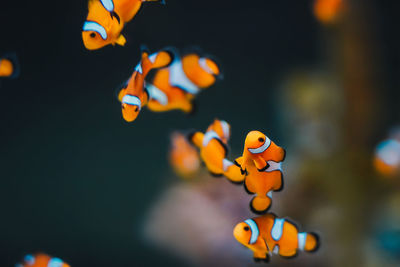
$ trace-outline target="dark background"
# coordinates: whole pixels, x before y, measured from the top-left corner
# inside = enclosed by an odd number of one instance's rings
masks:
[[[167,161],[168,137],[172,130],[191,128],[204,129],[215,116],[231,122],[233,134],[232,146],[240,149],[242,140],[249,129],[265,130],[279,143],[285,143],[280,134],[290,129],[281,129],[276,115],[281,110],[275,99],[278,81],[284,71],[297,66],[312,66],[321,60],[321,26],[312,15],[312,1],[227,1],[169,0],[165,6],[154,3],[145,4],[134,20],[127,24],[123,32],[127,39],[126,47],[109,46],[97,51],[89,51],[84,48],[81,38],[81,28],[87,14],[87,1],[4,1],[0,8],[0,53],[16,52],[20,60],[21,74],[17,80],[1,80],[0,117],[1,122],[0,195],[0,266],[13,266],[27,252],[43,251],[62,258],[73,266],[171,266],[185,265],[179,260],[142,242],[139,229],[146,210],[170,180],[164,179],[171,171]],[[115,90],[130,74],[139,59],[139,46],[144,43],[153,51],[172,45],[182,49],[195,45],[219,59],[223,66],[224,80],[198,97],[198,112],[192,117],[179,112],[153,113],[145,109],[134,123],[129,124],[123,121],[119,104],[115,96]],[[381,92],[386,112],[381,124],[388,125],[399,119],[398,105],[399,91],[399,25],[397,1],[366,1],[373,11],[380,54],[381,76],[386,88]]]

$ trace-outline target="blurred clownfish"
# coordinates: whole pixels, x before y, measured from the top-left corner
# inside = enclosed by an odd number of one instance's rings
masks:
[[[88,9],[89,10],[87,18],[83,26],[82,36],[85,47],[90,50],[95,50],[110,44],[114,45],[117,44],[122,46],[125,45],[126,41],[125,37],[120,33],[126,23],[133,19],[139,10],[143,2],[159,2],[164,3],[164,0],[89,0]]]
[[[389,139],[381,142],[377,147],[375,152],[374,161],[374,165],[377,171],[384,175],[390,176],[395,174],[399,172],[400,168],[400,142],[395,139]]]
[[[210,173],[214,176],[225,176],[230,181],[234,183],[243,183],[244,176],[241,172],[240,167],[229,161],[226,157],[228,153],[227,143],[230,137],[230,125],[225,121],[216,119],[209,127],[205,133],[199,132],[192,133],[189,137],[190,141],[200,150],[200,156]]]
[[[174,169],[177,174],[184,178],[190,178],[197,173],[200,167],[200,160],[199,155],[197,151],[188,141],[185,135],[177,132],[174,132],[171,136],[170,162]]]
[[[156,112],[162,112],[177,109],[187,113],[193,112],[193,105],[192,101],[194,98],[201,90],[212,86],[220,75],[220,70],[217,64],[212,59],[193,53],[185,55],[182,58],[175,52],[175,60],[168,68],[164,68],[157,71],[152,81],[146,85],[150,95],[150,100],[148,104],[149,109]]]
[[[344,2],[343,4],[343,0],[315,0],[314,5],[314,14],[317,19],[322,23],[326,24],[335,22],[339,15],[339,14],[343,8]]]
[[[245,140],[244,149],[242,157],[237,158],[235,162],[241,167],[241,170],[245,175],[244,185],[246,190],[249,194],[258,194],[251,200],[250,207],[254,213],[261,214],[267,211],[270,208],[272,191],[279,191],[283,189],[283,179],[281,163],[285,158],[286,153],[284,149],[278,146],[264,134],[258,131],[250,131]]]
[[[55,257],[51,257],[45,254],[37,254],[35,255],[29,254],[24,257],[23,262],[23,263],[16,264],[16,266],[14,267],[69,267],[71,266],[64,262],[60,259]]]
[[[169,51],[165,50],[149,55],[148,51],[143,51],[141,56],[141,60],[135,69],[132,75],[128,81],[125,86],[119,93],[118,98],[121,103],[123,118],[128,122],[134,121],[137,117],[140,111],[143,107],[147,105],[149,98],[148,92],[145,89],[144,85],[146,77],[150,71],[155,68],[160,68],[165,66],[171,63],[172,59],[172,55]]]
[[[1,58],[0,59],[0,79],[1,77],[8,78],[15,78],[19,76],[19,66],[17,58],[15,54],[7,54],[9,55],[5,55]]]
[[[271,213],[255,218],[246,220],[236,225],[233,231],[233,234],[237,241],[254,252],[254,257],[255,261],[268,261],[271,254],[278,254],[283,257],[293,257],[297,255],[298,250],[310,252],[316,251],[319,246],[319,238],[317,234],[313,233],[299,232],[297,226],[293,223],[286,219],[276,217],[276,215]]]

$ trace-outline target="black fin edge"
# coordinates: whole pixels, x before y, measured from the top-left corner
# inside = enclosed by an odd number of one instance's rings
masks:
[[[261,211],[255,210],[252,204],[254,199],[256,198],[254,197],[253,197],[249,204],[251,210],[254,214],[261,215],[266,214],[271,207],[272,205],[272,201],[271,199],[271,204],[269,205],[267,209]]]

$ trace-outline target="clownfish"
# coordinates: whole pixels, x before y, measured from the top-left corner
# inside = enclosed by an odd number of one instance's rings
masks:
[[[187,113],[193,112],[193,100],[200,91],[213,85],[220,76],[220,69],[215,61],[207,57],[204,57],[194,53],[188,54],[182,57],[175,53],[175,60],[166,68],[161,69],[156,72],[151,82],[145,84],[150,96],[150,100],[147,107],[154,112],[162,112],[177,109]]]
[[[321,22],[326,24],[335,22],[344,5],[343,0],[315,0],[313,10],[314,8],[314,14],[317,19]]]
[[[230,125],[225,121],[216,119],[207,129],[206,133],[198,132],[190,134],[189,139],[200,151],[200,157],[205,164],[209,172],[214,176],[225,176],[230,181],[234,183],[243,183],[244,176],[241,171],[240,167],[227,159],[228,149],[227,144],[230,137]]]
[[[143,51],[141,56],[141,60],[135,69],[132,75],[128,81],[119,93],[118,98],[121,103],[122,113],[123,117],[125,121],[130,122],[134,121],[137,117],[140,111],[143,107],[147,105],[149,99],[149,95],[144,85],[146,76],[152,69],[157,68],[163,67],[171,63],[172,59],[171,53],[165,50],[149,55],[148,51]]]
[[[247,134],[244,146],[243,155],[235,160],[235,163],[240,167],[243,174],[245,174],[244,183],[246,191],[250,194],[258,194],[250,201],[250,208],[254,213],[261,214],[267,211],[271,204],[271,199],[272,191],[279,191],[283,189],[283,177],[281,163],[285,158],[286,153],[284,149],[278,146],[264,134],[258,131],[252,131]]]
[[[312,252],[317,250],[319,246],[319,238],[317,234],[313,233],[299,232],[298,227],[293,223],[286,219],[277,217],[276,215],[271,213],[252,219],[248,219],[243,222],[241,222],[234,227],[233,234],[237,241],[254,252],[253,256],[256,261],[265,260],[263,261],[268,261],[271,254],[278,254],[283,257],[295,257],[299,250],[302,251]]]
[[[6,55],[1,58],[0,59],[0,78],[2,77],[7,78],[11,78],[11,79],[15,78],[19,76],[19,64],[16,55],[12,54],[8,54],[10,55]]]
[[[199,155],[196,149],[190,144],[185,135],[177,132],[176,132],[171,135],[171,145],[169,157],[170,163],[177,174],[184,178],[189,178],[193,177],[193,175],[197,173],[200,168],[200,160]]]
[[[89,0],[88,9],[89,10],[87,18],[83,26],[82,37],[84,45],[88,50],[95,50],[110,44],[114,45],[117,44],[123,46],[125,45],[126,41],[125,37],[120,33],[126,23],[133,19],[139,10],[143,2],[159,2],[164,3],[164,0]]]
[[[35,255],[29,254],[24,257],[23,262],[15,265],[15,267],[69,267],[71,266],[64,262],[60,259],[55,257],[51,257],[45,254],[37,254]]]
[[[374,161],[373,161],[375,169],[380,173],[384,175],[390,176],[395,174],[399,172],[400,168],[400,142],[396,139],[388,139],[378,144],[375,151]]]

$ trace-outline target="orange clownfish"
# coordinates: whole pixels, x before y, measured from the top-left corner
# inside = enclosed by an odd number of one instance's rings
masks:
[[[271,253],[278,254],[283,257],[292,257],[296,256],[298,251],[303,251],[312,252],[317,250],[319,246],[319,238],[317,234],[313,233],[300,232],[295,224],[286,219],[278,218],[275,214],[270,213],[256,218],[246,220],[236,225],[233,231],[233,234],[237,241],[254,252],[254,258],[256,262],[261,260],[268,261]]]
[[[118,98],[121,103],[123,118],[128,122],[134,121],[137,117],[140,111],[143,107],[147,105],[149,98],[148,94],[144,87],[145,79],[150,70],[157,68],[163,67],[171,63],[172,59],[171,53],[165,50],[150,55],[146,50],[142,52],[141,60],[137,66],[136,66],[135,70],[125,86],[119,93]]]
[[[197,173],[200,167],[200,160],[199,155],[196,149],[190,144],[185,135],[177,132],[174,132],[171,137],[170,162],[174,169],[177,174],[184,178],[190,178]]]
[[[120,33],[126,23],[133,19],[139,10],[143,2],[151,2],[158,1],[164,3],[164,0],[89,0],[88,9],[89,10],[87,18],[83,26],[82,36],[85,47],[90,50],[95,50],[110,44],[114,45],[118,44],[122,46],[125,45],[126,41],[125,37]]]
[[[55,257],[51,257],[45,254],[37,254],[35,255],[29,254],[24,257],[23,262],[16,265],[16,267],[69,267],[71,266],[64,262],[60,259]]]
[[[230,125],[225,121],[216,119],[209,127],[205,133],[199,132],[192,133],[189,137],[190,141],[200,150],[200,156],[210,173],[215,176],[224,176],[228,178],[228,180],[234,183],[243,183],[244,176],[241,171],[240,167],[229,161],[226,157],[228,153],[227,143],[230,137]]]
[[[11,55],[6,55],[1,58],[0,59],[0,79],[1,77],[8,78],[14,78],[18,77],[19,73],[19,66],[18,61],[15,55],[13,54],[9,54]]]
[[[344,5],[343,0],[315,0],[314,5],[314,14],[317,19],[321,22],[326,24],[335,22],[338,16]]]
[[[250,131],[246,137],[245,142],[244,149],[242,157],[237,158],[235,162],[241,167],[241,170],[245,175],[244,185],[246,190],[249,194],[258,194],[250,201],[250,207],[254,213],[261,214],[267,211],[270,206],[272,191],[279,191],[283,189],[283,179],[281,163],[285,158],[286,153],[284,149],[278,146],[273,142],[264,134],[258,131]]]
[[[193,108],[193,99],[201,90],[212,86],[220,75],[220,70],[216,62],[207,57],[204,57],[194,53],[188,54],[182,57],[175,53],[175,59],[168,68],[164,68],[157,71],[152,81],[146,84],[146,87],[150,95],[150,100],[148,104],[149,109],[156,112],[162,112],[176,109],[181,110],[186,113],[192,112]]]

